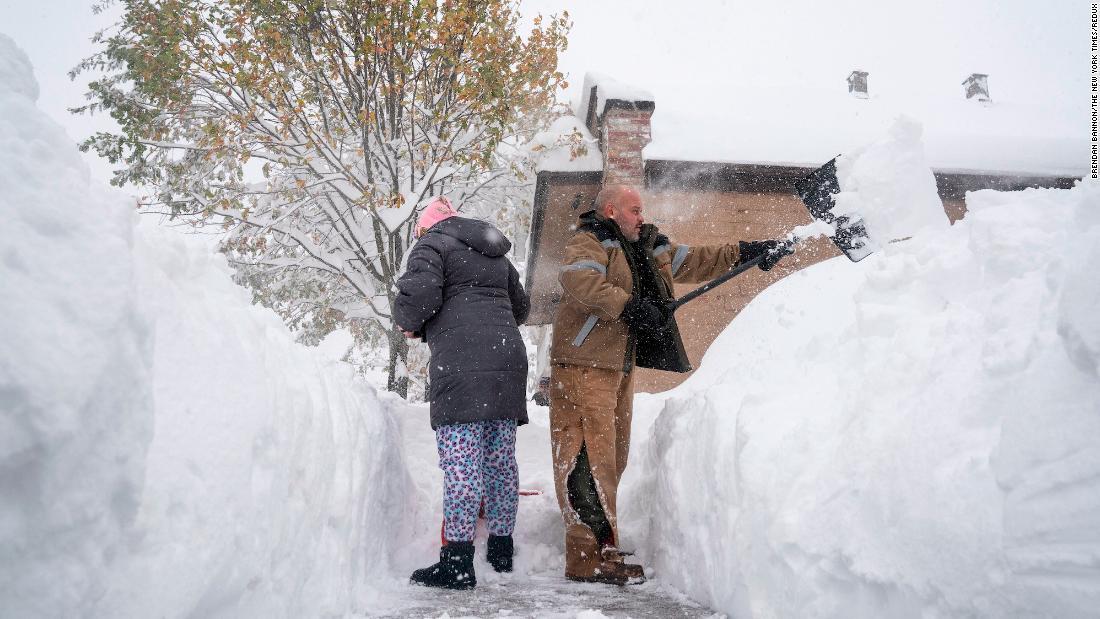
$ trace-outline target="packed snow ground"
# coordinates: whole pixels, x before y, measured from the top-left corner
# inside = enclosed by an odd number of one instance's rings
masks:
[[[564,581],[563,527],[554,492],[551,464],[548,408],[529,405],[530,423],[519,428],[516,438],[521,490],[539,493],[521,497],[515,537],[518,547],[513,574],[496,574],[484,559],[486,531],[482,520],[476,540],[475,570],[479,585],[474,592],[445,592],[409,586],[404,582],[413,570],[434,563],[438,558],[442,512],[442,479],[433,432],[430,428],[427,405],[410,405],[399,415],[406,459],[413,472],[419,500],[415,511],[405,515],[416,524],[413,539],[394,559],[395,580],[387,584],[383,599],[368,611],[371,617],[436,617],[445,612],[451,617],[488,617],[492,616],[573,618],[591,610],[596,616],[645,618],[710,617],[716,613],[689,599],[659,578],[640,586],[620,588]],[[653,409],[657,399],[643,395],[641,407]]]
[[[249,305],[249,295],[229,282],[228,269],[205,241],[135,219],[129,199],[91,186],[71,140],[35,107],[36,86],[25,56],[0,35],[0,325],[0,616],[489,616],[706,615],[709,607],[734,617],[1090,616],[1100,600],[1100,314],[1100,186],[1093,182],[1068,190],[971,193],[966,218],[951,228],[916,212],[908,240],[889,244],[857,265],[838,258],[799,272],[766,290],[723,332],[694,376],[674,392],[637,398],[632,464],[620,493],[624,546],[634,547],[654,578],[644,586],[622,589],[566,585],[561,579],[561,524],[552,493],[545,409],[532,407],[532,423],[519,430],[521,486],[543,492],[521,500],[516,574],[498,577],[478,556],[479,592],[443,595],[406,586],[408,572],[436,560],[441,482],[424,405],[409,406],[364,384],[339,362],[340,341],[304,350],[271,313]],[[863,209],[901,207],[879,199],[894,184],[866,182],[888,172],[907,187],[922,187],[921,166],[877,167],[870,158],[847,168],[845,190]],[[919,142],[905,126],[877,148],[877,161],[917,161]]]

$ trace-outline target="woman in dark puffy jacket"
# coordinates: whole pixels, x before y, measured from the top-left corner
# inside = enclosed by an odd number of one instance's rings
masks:
[[[518,327],[527,317],[530,302],[521,285],[518,273],[505,256],[512,245],[498,229],[486,222],[460,217],[447,199],[441,196],[428,205],[417,223],[418,241],[409,253],[406,271],[399,280],[394,320],[407,337],[422,336],[430,347],[429,393],[431,425],[436,432],[440,466],[444,473],[444,540],[439,563],[412,573],[412,583],[465,590],[477,585],[473,567],[473,538],[479,512],[483,506],[490,534],[486,558],[497,572],[512,571],[512,536],[518,504],[518,471],[515,456],[516,427],[527,422],[525,397],[528,359]]]

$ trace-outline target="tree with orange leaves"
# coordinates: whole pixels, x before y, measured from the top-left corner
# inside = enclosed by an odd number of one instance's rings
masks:
[[[385,342],[389,389],[405,394],[404,364],[408,346],[390,321],[396,282],[421,204],[431,195],[448,194],[457,204],[477,204],[523,176],[521,152],[525,136],[554,106],[556,92],[566,85],[556,60],[566,44],[568,14],[536,19],[530,31],[521,34],[516,0],[121,0],[124,10],[120,23],[94,38],[100,49],[73,71],[102,73],[90,86],[89,103],[75,112],[109,112],[122,131],[94,135],[81,145],[122,166],[111,182],[135,186],[143,192],[141,208],[193,226],[220,226],[225,253],[257,298],[314,341],[339,326],[351,326],[364,342],[370,332]]]

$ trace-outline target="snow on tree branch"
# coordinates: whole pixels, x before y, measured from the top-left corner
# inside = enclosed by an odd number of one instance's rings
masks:
[[[99,73],[80,112],[108,112],[120,122],[120,134],[97,133],[81,145],[123,166],[111,182],[145,190],[144,208],[196,226],[221,226],[224,247],[242,282],[253,289],[257,301],[270,306],[312,340],[352,320],[367,320],[387,334],[391,388],[401,390],[394,377],[408,347],[389,322],[395,287],[421,205],[431,196],[445,193],[474,207],[497,186],[498,196],[527,187],[521,144],[554,107],[556,92],[566,85],[555,65],[569,27],[567,14],[540,20],[525,37],[518,34],[517,2],[506,0],[232,0],[123,0],[124,15],[114,29],[96,35],[99,50],[73,71]],[[497,208],[514,208],[524,200],[507,195]]]

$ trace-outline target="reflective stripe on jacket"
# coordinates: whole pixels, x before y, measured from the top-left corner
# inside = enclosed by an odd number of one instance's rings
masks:
[[[581,216],[580,225],[566,247],[565,259],[558,278],[564,291],[555,316],[551,352],[551,363],[589,366],[627,372],[634,365],[637,340],[619,318],[637,280],[624,247],[626,242],[616,224],[590,211]],[[655,269],[661,283],[660,300],[672,300],[672,282],[690,283],[706,281],[720,275],[737,262],[739,256],[736,245],[690,246],[676,243],[658,232],[654,225],[644,224],[638,243],[643,243],[648,251],[646,264],[636,267]],[[683,358],[679,361],[643,363],[640,355],[638,362],[640,366],[679,371],[689,369],[676,326],[672,324],[669,333],[652,344],[663,349],[657,352]]]

